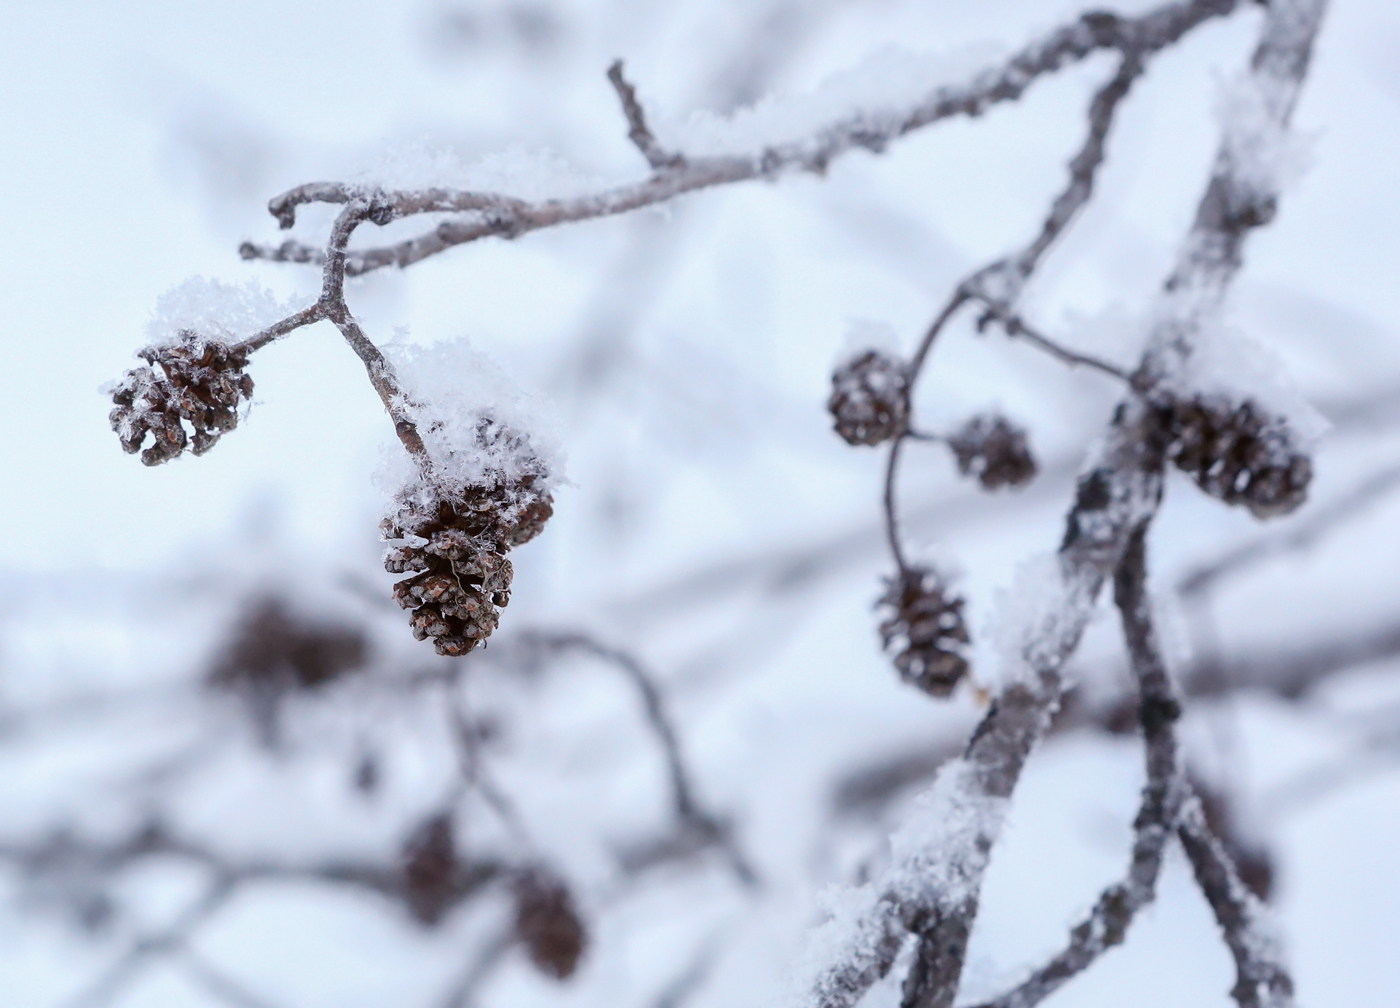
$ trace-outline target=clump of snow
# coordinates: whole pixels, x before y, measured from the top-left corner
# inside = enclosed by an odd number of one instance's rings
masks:
[[[1057,553],[1046,553],[1032,557],[1018,564],[1011,587],[997,591],[989,633],[998,657],[997,678],[1000,686],[1016,682],[1033,682],[1036,670],[1057,662],[1067,649],[1067,636],[1077,634],[1087,620],[1093,607],[1093,600],[1073,578],[1066,578],[1062,558]]]
[[[164,346],[179,342],[181,332],[191,330],[203,337],[232,342],[249,337],[312,303],[314,294],[283,300],[257,282],[227,283],[201,276],[192,276],[159,296],[147,328],[147,338],[151,346]]]
[[[810,93],[792,96],[772,95],[726,116],[701,110],[683,119],[657,117],[657,131],[664,146],[698,156],[748,155],[768,147],[795,143],[811,138],[834,123],[854,121],[874,130],[885,130],[905,118],[911,109],[943,87],[964,85],[996,62],[1002,48],[983,45],[941,54],[917,53],[890,47],[871,54],[856,66],[828,78]]]
[[[544,401],[523,391],[497,363],[462,338],[425,347],[390,343],[384,351],[397,375],[409,410],[415,419],[434,467],[434,477],[443,490],[459,491],[468,486],[533,477],[532,490],[543,494],[564,482],[564,461],[557,425]],[[406,453],[396,450],[389,452],[376,482],[391,495],[417,475]]]
[[[1183,400],[1197,396],[1234,403],[1252,400],[1266,413],[1283,421],[1289,429],[1299,450],[1310,450],[1328,429],[1328,422],[1306,399],[1293,381],[1274,350],[1230,326],[1202,320],[1190,342],[1171,355],[1171,366],[1161,378],[1161,387]]]
[[[527,200],[581,196],[603,187],[604,180],[581,172],[551,151],[532,151],[517,145],[467,161],[450,148],[412,140],[386,146],[370,161],[349,175],[350,181],[367,189],[406,189],[447,188],[477,192],[500,193]]]
[[[903,913],[918,908],[954,911],[977,895],[994,844],[1004,824],[1008,800],[986,795],[971,764],[959,758],[942,768],[930,788],[915,799],[908,818],[891,837],[889,865],[863,885],[830,887],[820,895],[828,919],[812,933],[801,964],[794,973],[789,999],[799,1003],[811,999],[815,990],[818,1003],[828,1003],[827,991],[835,992],[844,969],[873,962],[889,935],[903,934]]]
[[[1228,160],[1231,175],[1246,193],[1258,199],[1272,198],[1300,178],[1311,164],[1311,135],[1301,135],[1284,123],[1278,110],[1285,97],[1278,81],[1252,73],[1243,73],[1221,89],[1217,102],[1217,113],[1222,125],[1223,156]]]

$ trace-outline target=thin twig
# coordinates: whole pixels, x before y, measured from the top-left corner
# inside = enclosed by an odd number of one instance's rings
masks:
[[[608,69],[607,76],[617,93],[630,129],[628,136],[654,169],[681,167],[685,159],[680,155],[667,152],[659,145],[647,124],[645,114],[636,96],[635,89],[623,76],[623,60],[617,59]]]

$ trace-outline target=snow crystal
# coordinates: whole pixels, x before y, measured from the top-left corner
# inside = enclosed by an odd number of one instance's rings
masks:
[[[316,298],[312,294],[283,300],[257,282],[227,283],[201,276],[192,276],[159,297],[147,327],[147,336],[150,346],[161,346],[179,342],[181,331],[192,330],[202,336],[233,342],[250,336],[311,304]]]
[[[1302,176],[1311,163],[1311,136],[1299,134],[1282,121],[1277,109],[1281,97],[1277,81],[1262,79],[1256,73],[1244,73],[1221,89],[1217,102],[1217,113],[1222,125],[1223,156],[1227,159],[1232,177],[1253,197],[1264,199],[1275,196]]]
[[[1055,662],[1066,648],[1066,635],[1076,633],[1087,620],[1093,606],[1093,598],[1065,577],[1062,559],[1058,553],[1044,553],[1030,558],[1018,564],[1011,587],[996,592],[994,611],[989,631],[999,659],[997,671],[1001,687],[1016,682],[1033,681],[1036,669]]]
[[[383,148],[376,157],[349,176],[351,182],[369,189],[418,189],[438,187],[478,192],[500,193],[527,200],[581,196],[603,188],[604,180],[580,172],[563,159],[549,151],[532,151],[517,145],[467,161],[450,148],[414,141],[397,143]]]
[[[389,343],[383,350],[394,368],[435,468],[435,476],[444,488],[457,489],[489,481],[494,475],[514,479],[535,475],[534,489],[545,493],[564,482],[564,461],[555,423],[542,400],[523,392],[497,364],[464,338],[423,347]],[[407,454],[396,449],[388,453],[377,481],[388,494],[411,481],[415,473]]]
[[[983,45],[943,54],[921,54],[891,47],[873,53],[850,70],[831,76],[810,93],[793,96],[772,96],[727,115],[699,111],[684,119],[658,117],[657,126],[663,145],[696,156],[748,155],[767,147],[803,141],[838,121],[856,120],[878,131],[903,119],[911,108],[942,87],[962,85],[996,61],[1003,51],[998,47]]]

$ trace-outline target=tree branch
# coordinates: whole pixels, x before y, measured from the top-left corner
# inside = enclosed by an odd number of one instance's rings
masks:
[[[1101,50],[1114,49],[1139,58],[1168,46],[1203,21],[1232,12],[1241,0],[1180,0],[1132,19],[1095,11],[1026,46],[1003,66],[980,73],[970,84],[940,87],[910,108],[875,122],[864,112],[834,121],[803,140],[769,146],[760,152],[735,157],[695,158],[678,154],[646,180],[581,197],[532,203],[498,195],[433,190],[434,197],[404,192],[375,194],[381,205],[390,208],[376,224],[417,212],[467,209],[480,211],[474,219],[444,222],[426,234],[395,245],[351,253],[345,270],[352,276],[393,265],[402,268],[458,245],[492,235],[511,237],[565,223],[598,218],[650,206],[699,189],[774,176],[789,169],[822,173],[833,159],[857,148],[880,152],[894,139],[956,115],[978,116],[993,105],[1018,99],[1034,80]],[[271,200],[268,208],[284,229],[294,224],[296,207],[311,202],[345,203],[362,194],[343,183],[322,182],[300,186]],[[245,259],[321,262],[318,250],[288,242],[276,247],[245,243],[239,251]],[[627,97],[618,89],[633,132],[645,121],[628,110]],[[648,160],[660,150],[653,145]]]

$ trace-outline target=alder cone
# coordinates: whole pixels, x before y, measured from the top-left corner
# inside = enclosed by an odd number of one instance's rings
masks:
[[[400,852],[404,898],[410,911],[422,923],[429,926],[437,925],[456,900],[459,867],[452,821],[449,815],[442,813],[431,817],[419,825],[405,842]]]
[[[827,406],[833,416],[835,431],[850,445],[875,445],[899,436],[907,428],[909,382],[907,368],[902,362],[874,350],[868,350],[845,363],[834,372],[832,380],[833,389]]]
[[[513,569],[506,552],[536,537],[553,512],[551,496],[533,491],[537,476],[527,475],[513,480],[500,475],[488,483],[474,484],[451,496],[414,484],[399,495],[399,510],[380,524],[385,538],[399,541],[385,552],[385,568],[392,573],[414,573],[394,586],[393,596],[402,608],[412,610],[410,625],[416,640],[432,639],[439,655],[464,656],[492,634],[499,621],[500,609],[509,603]]]
[[[1256,517],[1265,518],[1292,512],[1305,501],[1312,474],[1311,457],[1298,446],[1296,435],[1283,418],[1268,415],[1253,399],[1236,404],[1199,397],[1188,400],[1176,400],[1163,407],[1170,438],[1167,456],[1207,493],[1231,505],[1244,504]]]
[[[515,880],[513,888],[516,904],[516,934],[527,950],[533,963],[540,971],[557,980],[565,980],[574,973],[587,941],[587,936],[568,889],[560,879],[543,869],[535,868],[521,873]]]
[[[1033,479],[1039,469],[1029,449],[1026,430],[999,415],[975,416],[947,440],[956,457],[960,472],[964,475],[975,475],[986,490],[997,490],[1004,486],[1021,487]]]
[[[191,330],[181,330],[178,344],[146,347],[137,353],[152,366],[128,370],[112,388],[114,407],[108,418],[126,453],[140,453],[143,464],[156,466],[179,456],[187,447],[195,456],[205,454],[222,435],[237,426],[239,402],[251,399],[254,382],[243,370],[247,364],[246,351],[232,349],[221,341],[203,337]],[[149,434],[153,443],[142,450]]]
[[[917,567],[906,569],[887,581],[887,589],[877,605],[889,615],[879,624],[882,643],[886,650],[895,650],[894,664],[903,679],[934,697],[946,698],[968,672],[969,666],[963,654],[970,640],[962,614],[964,599],[949,594],[943,578],[932,568]]]

